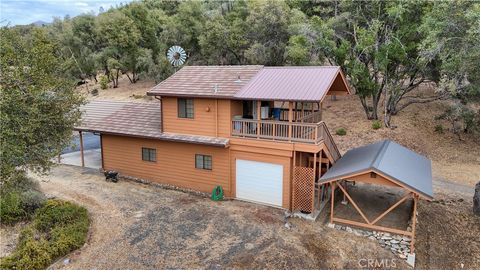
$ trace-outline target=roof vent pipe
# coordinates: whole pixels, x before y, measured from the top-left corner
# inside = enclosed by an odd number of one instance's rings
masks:
[[[240,75],[238,75],[237,78],[238,79],[234,82],[238,83],[242,82]]]
[[[214,87],[214,93],[217,93],[218,91],[218,84],[215,84]]]

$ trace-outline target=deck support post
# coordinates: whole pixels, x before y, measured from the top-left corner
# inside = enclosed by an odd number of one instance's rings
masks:
[[[300,117],[302,124],[304,121],[304,102],[301,102],[301,119]]]
[[[319,122],[322,121],[322,113],[323,115],[322,111],[323,103],[321,102],[318,103],[319,113],[320,118]]]
[[[83,137],[82,131],[79,131],[80,148],[81,160],[81,166],[84,167],[85,167],[84,154]]]
[[[257,139],[260,138],[261,130],[261,101],[257,100],[256,102],[257,106]]]
[[[313,188],[312,205],[312,214],[315,209],[315,191],[316,173],[316,169],[317,157],[317,153],[314,153],[313,171],[313,175],[312,184]]]
[[[289,107],[288,118],[289,122],[288,133],[289,140],[291,143],[292,131],[292,123],[293,113],[292,108],[293,104],[290,100],[289,103]]]

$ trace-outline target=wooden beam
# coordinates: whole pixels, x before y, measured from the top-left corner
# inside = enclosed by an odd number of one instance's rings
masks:
[[[386,215],[394,209],[399,205],[402,203],[412,195],[412,193],[407,193],[407,194],[403,196],[400,200],[389,208],[384,212],[377,217],[376,219],[371,222],[372,225],[376,223]]]
[[[82,131],[79,131],[80,146],[81,162],[81,166],[84,167],[85,167],[84,154],[83,138]]]
[[[322,114],[323,103],[321,102],[320,102],[318,104],[320,116],[320,121],[322,121],[322,116],[323,112]]]
[[[261,128],[261,101],[256,100],[258,101],[256,101],[257,107],[257,121],[258,119],[257,126],[257,138],[261,137],[260,136]]]
[[[312,198],[312,213],[314,209],[315,189],[316,172],[316,165],[317,157],[317,153],[314,153],[313,171],[313,174],[312,185],[314,189],[314,190]],[[303,107],[303,102],[302,105]]]
[[[291,141],[292,133],[292,121],[293,116],[292,107],[293,105],[291,101],[289,103],[289,109],[288,116],[289,124],[288,133],[289,141]]]
[[[334,200],[335,186],[336,182],[332,182],[331,184],[330,182],[331,190],[331,206],[330,219],[330,223],[333,223],[334,219]]]
[[[397,229],[374,225],[364,223],[345,219],[334,217],[332,222],[336,222],[350,225],[369,229],[374,230],[387,232],[395,234],[403,235],[407,236],[412,237],[412,232],[405,231]]]
[[[301,102],[301,121],[303,124],[304,120],[304,102]]]
[[[414,204],[413,208],[412,227],[412,233],[410,247],[410,254],[414,254],[414,250],[415,246],[414,247],[415,241],[416,223],[416,219],[417,219],[416,215],[417,213],[417,209],[418,195],[416,194],[414,194]]]
[[[366,222],[369,224],[371,224],[371,223],[365,215],[357,205],[346,191],[342,186],[340,183],[338,186],[341,189],[348,199]]]

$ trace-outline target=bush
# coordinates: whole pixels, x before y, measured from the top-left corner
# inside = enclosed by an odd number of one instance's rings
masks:
[[[101,89],[107,89],[108,87],[109,80],[107,76],[103,75],[102,74],[99,78],[99,81]]]
[[[64,226],[69,224],[73,224],[87,218],[87,212],[85,208],[76,205],[69,202],[57,200],[49,200],[44,206],[36,212],[34,219],[34,224],[36,229],[40,231],[47,232],[53,228],[57,226]]]
[[[67,254],[83,245],[86,239],[90,222],[88,216],[86,209],[72,203],[58,200],[48,200],[43,207],[37,210],[34,216],[33,223],[26,228],[21,232],[16,250],[9,256],[0,259],[0,269],[44,269],[50,265],[54,260]]]
[[[344,128],[340,128],[336,130],[336,135],[342,136],[346,135],[347,132],[346,131]]]
[[[42,207],[44,204],[46,200],[46,198],[44,194],[36,190],[28,190],[21,193],[22,207],[28,214],[33,214],[37,209]]]
[[[382,124],[379,120],[374,120],[372,123],[372,129],[376,130],[381,128]]]
[[[20,193],[16,192],[11,192],[7,193],[0,198],[0,219],[2,224],[12,224],[21,220],[28,216],[22,207],[22,201]]]
[[[435,126],[435,132],[442,134],[444,133],[444,127],[440,124],[439,124]]]
[[[10,225],[21,220],[29,219],[37,209],[43,206],[46,198],[42,193],[36,190],[39,187],[37,182],[29,178],[23,172],[15,174],[2,185],[0,197],[0,222],[3,224],[8,224]]]

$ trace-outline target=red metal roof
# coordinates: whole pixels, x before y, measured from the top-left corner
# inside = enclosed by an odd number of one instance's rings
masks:
[[[255,77],[238,92],[234,96],[235,98],[244,99],[274,100],[291,101],[319,101],[323,99],[333,83],[337,76],[342,76],[340,67],[336,66],[324,66],[292,67],[264,67]]]
[[[82,113],[82,120],[80,124],[74,127],[75,130],[80,131],[97,132],[101,133],[163,140],[170,141],[204,144],[225,147],[229,140],[225,138],[169,133],[162,132],[161,127],[161,115],[160,104],[157,102],[141,103],[135,102],[109,101],[92,101],[81,107]]]
[[[148,95],[169,96],[183,96],[218,97],[222,98],[231,97],[250,81],[251,78],[261,70],[263,66],[259,65],[236,65],[234,66],[186,66],[181,69],[171,76],[157,85],[147,92]]]

